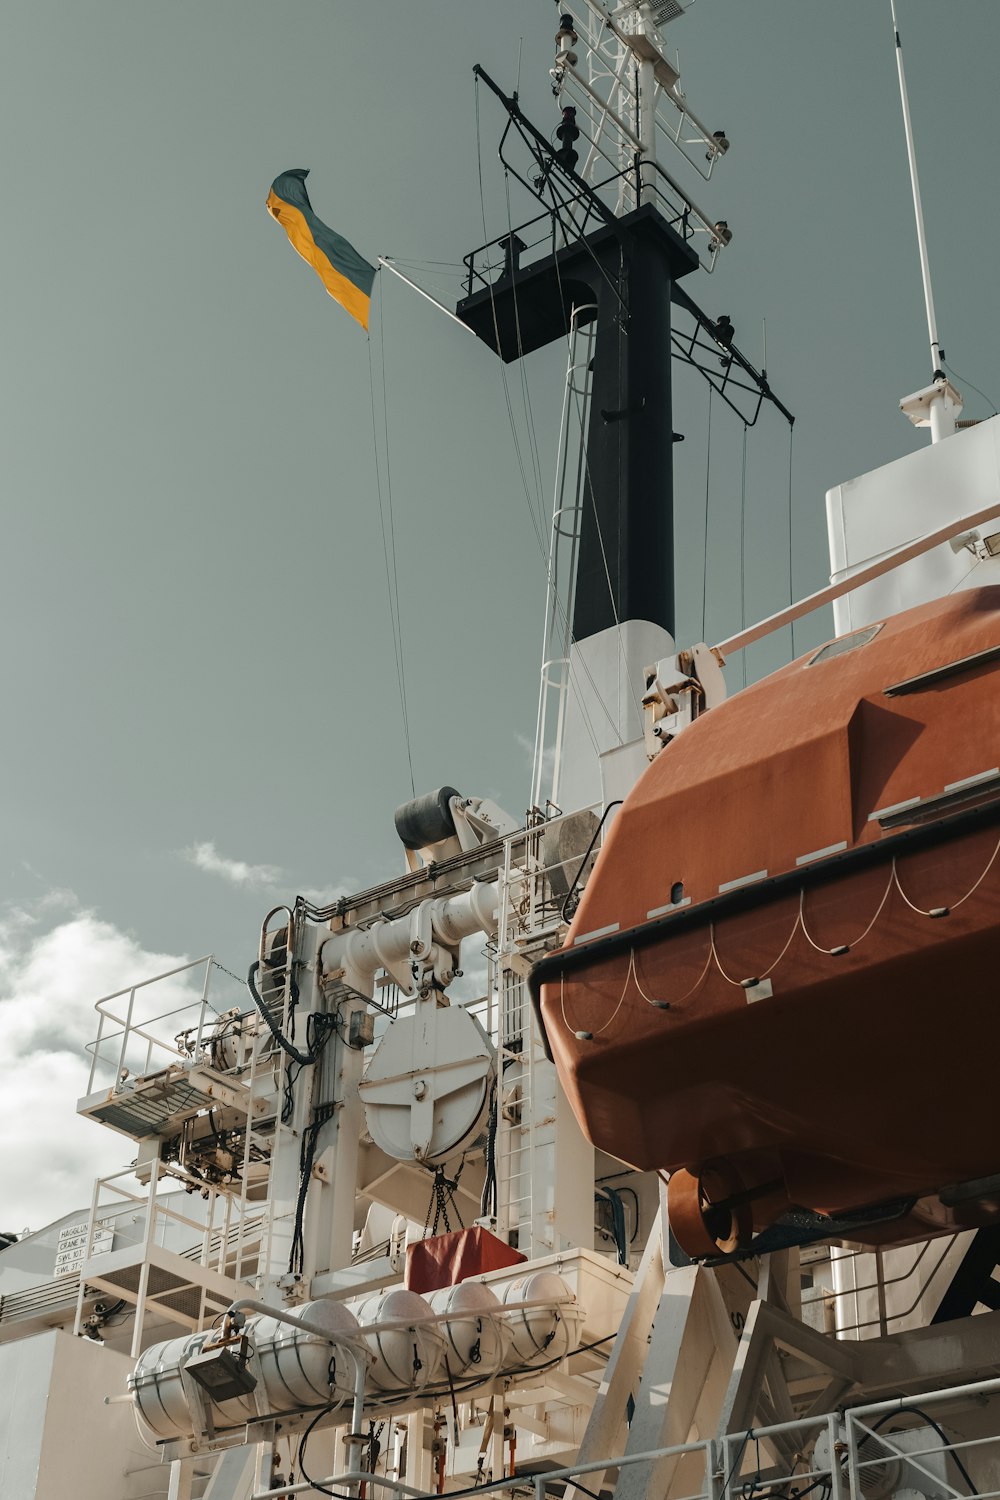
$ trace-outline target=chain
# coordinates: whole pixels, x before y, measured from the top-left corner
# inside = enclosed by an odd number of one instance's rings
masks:
[[[431,1197],[424,1225],[424,1235],[436,1236],[442,1223],[445,1233],[451,1232],[449,1206],[453,1209],[460,1227],[465,1228],[455,1196],[464,1163],[464,1158],[453,1179],[448,1179],[445,1174],[443,1165],[436,1166],[434,1173]]]
[[[246,988],[246,979],[237,975],[213,958],[211,960],[212,966],[220,971],[245,988]]]

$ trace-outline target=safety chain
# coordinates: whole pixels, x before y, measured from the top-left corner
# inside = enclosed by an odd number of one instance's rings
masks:
[[[245,977],[241,977],[229,970],[215,959],[213,957],[210,961],[213,967],[217,969],[240,985],[244,990],[247,986]]]

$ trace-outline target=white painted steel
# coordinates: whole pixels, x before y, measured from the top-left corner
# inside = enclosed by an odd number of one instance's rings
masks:
[[[834,605],[835,634],[840,635],[908,608],[954,592],[1000,581],[1000,558],[991,557],[974,533],[990,534],[1000,529],[994,522],[1000,517],[1000,416],[955,434],[949,441],[920,450],[829,490],[826,499],[832,586],[848,586]],[[909,556],[893,561],[891,554],[910,547],[917,549]],[[927,539],[940,534],[938,544],[927,547]],[[965,546],[957,544],[964,531],[970,533]],[[862,585],[860,577],[868,568],[874,571]]]
[[[454,965],[448,965],[452,952],[463,939],[479,932],[489,934],[495,931],[499,892],[495,883],[480,882],[458,895],[429,899],[406,916],[360,929],[353,929],[328,936],[319,952],[324,984],[341,979],[357,993],[372,996],[375,974],[383,968],[390,972],[405,994],[413,995],[416,985],[412,964],[432,967],[438,980],[447,984],[454,976]],[[435,951],[435,941],[446,952]]]
[[[484,1128],[495,1071],[495,1051],[481,1024],[465,1009],[455,1006],[440,1007],[434,998],[418,1002],[414,1015],[399,1018],[385,1031],[359,1087],[372,1140],[388,1155],[399,1161],[443,1162],[476,1139]]]
[[[599,757],[610,752],[625,752],[629,764],[620,770],[615,780],[616,796],[624,781],[631,785],[647,764],[644,743],[644,717],[641,702],[647,665],[675,654],[675,643],[667,631],[652,622],[632,620],[609,627],[571,646],[569,682],[560,784],[560,806],[570,811],[604,801],[605,791]]]

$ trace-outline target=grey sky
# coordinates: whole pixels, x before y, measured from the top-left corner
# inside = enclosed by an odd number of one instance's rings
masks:
[[[374,477],[368,343],[294,254],[262,205],[278,171],[308,165],[315,210],[367,255],[454,263],[482,240],[472,62],[511,87],[522,37],[521,103],[546,132],[557,118],[548,87],[556,7],[544,0],[382,0],[21,0],[7,8],[0,135],[6,144],[3,310],[5,723],[0,897],[36,919],[10,927],[4,996],[19,1005],[18,964],[67,912],[47,897],[57,887],[133,942],[129,955],[216,952],[230,967],[246,967],[263,911],[284,893],[371,883],[398,866],[391,810],[410,791],[392,655]],[[796,594],[825,582],[824,489],[922,443],[895,409],[899,397],[927,382],[929,368],[886,0],[701,0],[669,30],[691,103],[733,146],[703,198],[736,232],[717,273],[690,288],[710,313],[730,312],[742,347],[759,362],[765,315],[770,380],[795,413],[793,564]],[[493,356],[384,275],[371,333],[379,404],[383,327],[391,468],[416,790],[448,782],[521,811],[527,797],[544,584]],[[996,392],[994,267],[998,236],[996,84],[1000,15],[996,0],[899,0],[943,340],[956,370]],[[768,418],[749,439],[745,613],[750,621],[787,602],[787,436],[782,423]],[[695,376],[678,378],[679,638],[701,638],[707,396]],[[740,430],[715,409],[706,626],[709,642],[739,625]],[[553,348],[526,366],[548,507],[564,355]],[[508,212],[494,154],[502,117],[485,95],[480,109],[489,233],[500,233]],[[784,640],[751,653],[754,676],[785,658]],[[796,635],[800,650],[830,634],[821,616]],[[510,378],[522,441],[527,437],[517,373]],[[990,410],[966,385],[967,416]]]

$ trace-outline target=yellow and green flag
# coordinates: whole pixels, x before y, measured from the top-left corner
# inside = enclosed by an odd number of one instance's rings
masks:
[[[376,271],[347,241],[326,225],[314,214],[305,184],[309,169],[292,169],[280,174],[273,182],[266,203],[267,209],[285,230],[293,247],[316,271],[329,293],[367,330],[371,295]]]

